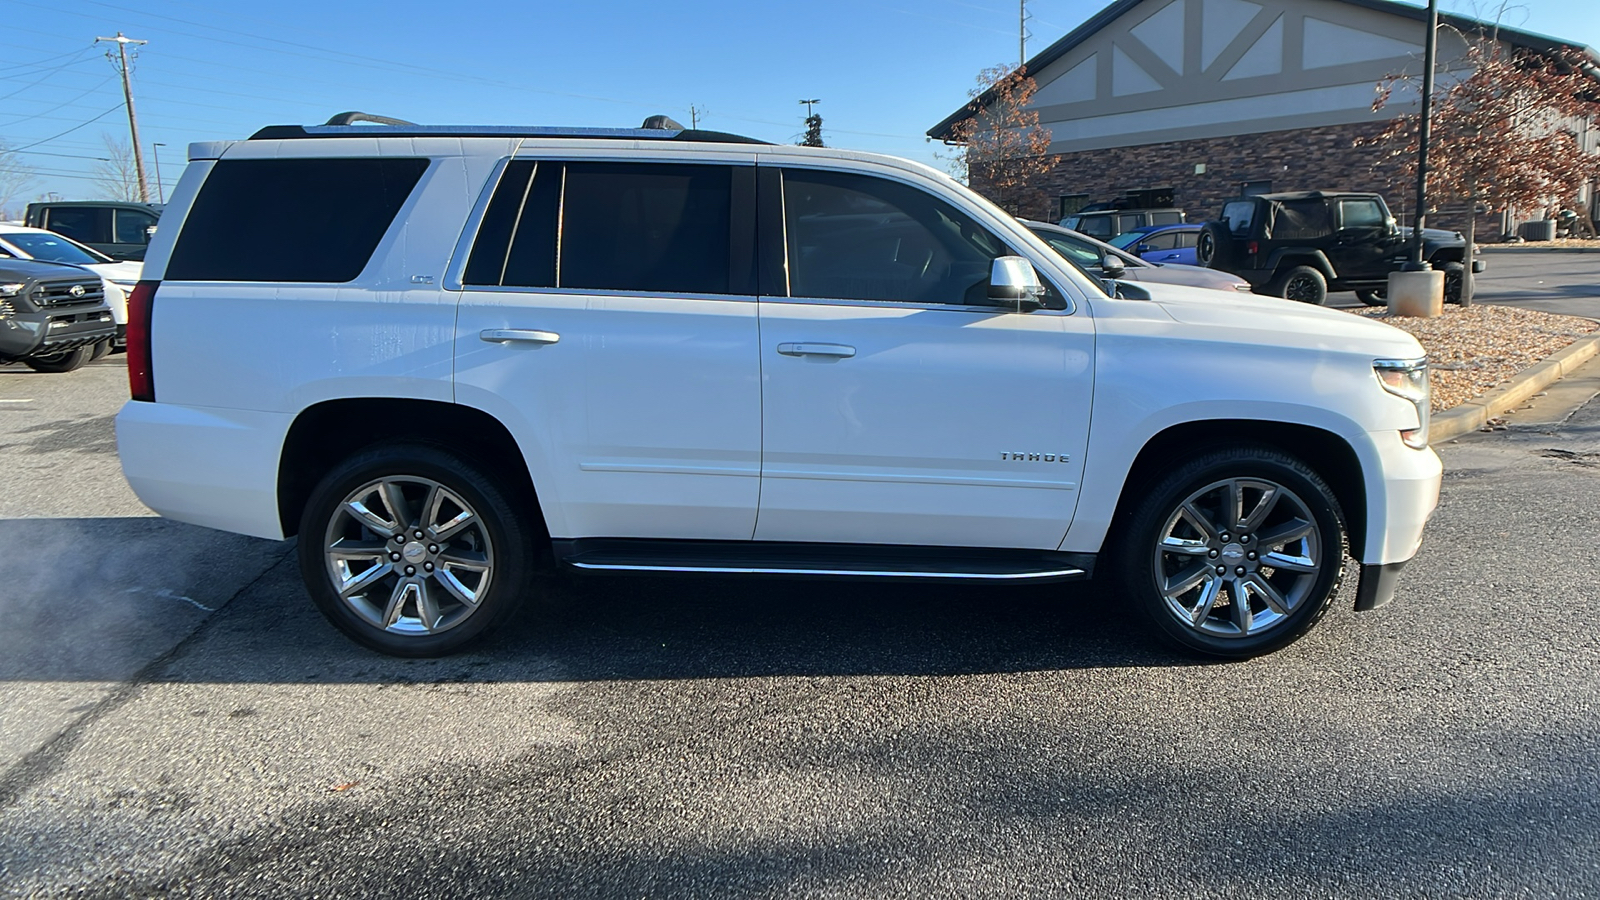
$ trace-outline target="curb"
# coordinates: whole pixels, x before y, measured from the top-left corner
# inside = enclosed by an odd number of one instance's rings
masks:
[[[1432,416],[1429,433],[1430,443],[1441,443],[1480,429],[1493,417],[1515,407],[1600,354],[1600,334],[1594,334],[1580,339],[1519,373],[1508,383],[1478,398]]]
[[[1476,245],[1485,253],[1600,253],[1600,247],[1591,247],[1549,246],[1536,243],[1519,245]]]

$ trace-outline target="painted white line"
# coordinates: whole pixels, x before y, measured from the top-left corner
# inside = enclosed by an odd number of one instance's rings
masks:
[[[31,397],[27,399],[0,399],[0,404],[25,404],[35,402]]]
[[[214,608],[206,606],[193,599],[175,592],[169,589],[152,589],[137,587],[128,589],[124,593],[131,594],[147,594],[164,599],[179,600],[186,602],[205,612],[215,612]]]

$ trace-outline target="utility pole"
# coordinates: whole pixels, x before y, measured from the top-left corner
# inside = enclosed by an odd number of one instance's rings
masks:
[[[807,106],[806,129],[804,136],[800,142],[802,146],[820,147],[825,146],[821,134],[822,118],[814,113],[814,105],[821,102],[820,99],[802,99],[798,103]]]
[[[822,101],[819,99],[804,99],[799,101],[800,105],[807,105],[807,117],[809,118],[814,114],[813,105]]]
[[[689,108],[691,116],[691,129],[698,129],[698,120],[699,116],[706,114],[708,110],[696,106],[692,104]]]
[[[125,103],[129,122],[134,160],[136,168],[140,200],[148,203],[148,187],[142,155],[142,146],[139,135],[137,120],[131,85],[127,48],[129,44],[142,46],[149,42],[127,38],[119,31],[115,37],[97,37],[94,43],[111,42],[118,44],[118,54],[125,97]]]

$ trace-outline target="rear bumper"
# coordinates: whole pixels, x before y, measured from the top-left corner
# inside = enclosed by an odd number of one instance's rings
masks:
[[[284,537],[279,516],[276,488],[281,447],[293,417],[287,414],[185,406],[156,402],[128,401],[116,419],[118,451],[126,479],[140,500],[163,517],[227,531],[278,540]]]

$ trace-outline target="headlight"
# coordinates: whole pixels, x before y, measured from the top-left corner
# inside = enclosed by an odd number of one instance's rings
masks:
[[[25,283],[4,283],[0,285],[0,297],[10,297],[18,295],[25,287]]]
[[[1402,439],[1407,446],[1417,449],[1427,448],[1431,405],[1430,387],[1426,359],[1407,360],[1380,359],[1373,362],[1374,371],[1382,387],[1389,392],[1412,402],[1417,411],[1419,424],[1418,428],[1400,431]]]

